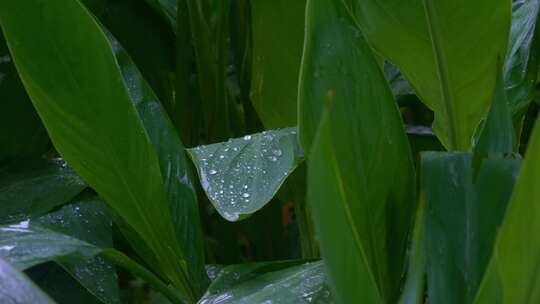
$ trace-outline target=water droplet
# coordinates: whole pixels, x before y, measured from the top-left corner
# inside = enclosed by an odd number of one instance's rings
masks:
[[[210,175],[214,175],[217,174],[217,171],[213,169],[212,168],[209,172]]]
[[[280,157],[282,154],[282,150],[278,149],[274,149],[273,151],[272,149],[272,152],[275,156]]]
[[[243,187],[243,189],[248,189],[248,185],[246,184],[244,184]]]
[[[277,161],[277,158],[276,157],[272,155],[273,156],[270,156],[268,157],[270,161],[275,162]]]
[[[251,135],[245,135],[243,139],[247,141],[251,140],[252,136],[251,138]]]
[[[224,155],[220,155],[219,157],[220,159],[224,159]]]
[[[243,197],[245,198],[249,198],[250,196],[250,194],[246,192],[247,193],[243,193],[242,196]]]

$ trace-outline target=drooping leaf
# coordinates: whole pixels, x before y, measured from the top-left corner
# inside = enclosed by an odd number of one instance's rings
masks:
[[[88,260],[98,255],[102,256],[145,280],[161,292],[165,294],[173,303],[180,303],[179,297],[157,277],[152,273],[129,258],[120,252],[113,249],[104,249],[55,231],[46,228],[32,220],[26,220],[19,223],[5,226],[0,226],[0,259],[3,259],[18,269],[21,270],[50,261],[63,262],[71,263],[69,262]]]
[[[87,187],[84,181],[72,170],[67,166],[66,162],[61,159],[50,160],[52,161],[40,160],[32,161],[22,165],[17,164],[9,167],[4,171],[0,173],[0,224],[12,222],[17,222],[29,217],[39,216],[51,210],[56,207],[66,203]]]
[[[49,298],[46,294],[37,287],[24,275],[18,271],[8,263],[1,258],[0,259],[0,303],[21,304],[25,304],[29,303],[38,304],[54,304],[54,301]]]
[[[304,22],[305,0],[290,1],[286,0],[271,1],[261,0],[251,1],[253,49],[252,59],[251,100],[266,129],[275,129],[293,126],[297,124],[297,94],[298,76],[302,52],[304,29]]]
[[[443,0],[383,1],[376,0],[360,1],[346,1],[350,13],[366,36],[375,51],[398,66],[424,103],[435,112],[434,131],[448,150],[470,151],[472,137],[479,122],[487,113],[495,85],[498,59],[505,56],[511,17],[511,2],[506,0],[482,0],[473,2],[466,0]]]
[[[77,200],[73,203],[37,219],[39,223],[45,226],[96,246],[102,248],[112,247],[112,222],[108,212],[107,207],[103,201],[97,197],[92,195],[85,195]],[[94,258],[82,261],[65,261],[61,263],[67,271],[74,277],[92,294],[105,303],[119,303],[119,295],[116,271],[112,263],[99,256]]]
[[[0,113],[0,168],[7,164],[16,160],[26,159],[39,157],[50,149],[50,142],[45,129],[26,93],[13,63],[0,28],[0,105],[2,109]]]
[[[18,269],[23,270],[35,265],[54,260],[58,261],[74,259],[87,259],[99,254],[101,250],[95,246],[60,233],[56,233],[37,224],[34,224],[33,220],[25,220],[15,224],[0,226],[0,257]]]
[[[396,104],[376,59],[362,35],[357,31],[354,21],[341,1],[326,0],[322,1],[307,1],[307,28],[302,70],[300,96],[300,133],[304,150],[309,149],[312,127],[319,126],[308,159],[308,201],[312,206],[318,238],[331,281],[337,293],[335,298],[343,303],[353,303],[361,299],[367,303],[391,303],[398,300],[405,253],[415,210],[415,180],[409,147]]]
[[[237,304],[260,303],[312,303],[327,304],[334,303],[327,281],[325,267],[322,261],[308,263],[290,262],[273,262],[227,266],[220,272],[198,304],[233,303]]]
[[[492,255],[475,302],[479,304],[488,303],[501,303],[505,304],[516,303],[538,303],[540,299],[540,247],[536,233],[540,228],[540,189],[537,184],[540,177],[540,131],[537,125],[530,139],[528,149],[501,226],[499,228]]]
[[[188,150],[197,168],[202,186],[213,205],[224,218],[230,221],[235,221],[246,217],[260,209],[270,201],[287,177],[303,159],[303,153],[298,142],[296,128],[284,129],[264,132],[230,140],[227,142],[198,147]]]
[[[186,298],[193,300],[199,292],[194,285],[201,283],[196,275],[198,263],[191,263],[192,257],[188,248],[183,253],[178,240],[167,193],[171,188],[183,189],[187,187],[166,185],[166,181],[178,183],[182,181],[171,176],[177,173],[162,170],[159,156],[171,151],[173,142],[168,136],[175,131],[168,130],[170,125],[161,106],[140,82],[140,78],[131,79],[126,83],[123,74],[129,76],[138,75],[131,64],[126,66],[132,70],[120,70],[119,66],[126,67],[124,56],[117,61],[105,34],[86,9],[77,1],[59,1],[46,4],[40,0],[21,2],[2,2],[0,6],[0,21],[17,68],[34,105],[40,114],[58,151],[70,164],[139,235],[145,242],[141,248],[151,248],[153,256],[143,255],[149,264],[159,263],[158,271],[178,288]],[[176,146],[175,154],[169,154],[172,169],[173,162],[181,162],[182,146]],[[198,224],[191,225],[191,213],[182,213],[182,224],[198,230]],[[187,209],[196,210],[187,200],[179,203]],[[133,242],[134,249],[138,249],[138,244]],[[46,63],[46,70],[39,63]],[[153,146],[157,141],[164,144]]]
[[[474,173],[472,153],[447,153],[425,152],[422,158],[422,178],[426,204],[425,233],[425,241],[427,261],[427,274],[428,298],[435,303],[472,303],[492,252],[493,245],[499,225],[502,221],[513,187],[519,169],[520,161],[513,159],[484,159],[477,174]]]
[[[540,1],[536,0],[520,0],[518,1],[513,1],[512,9],[513,7],[512,22],[508,50],[504,67],[504,83],[512,113],[519,116],[523,114],[527,106],[533,100],[536,84],[536,80],[540,64],[540,38],[537,33],[536,22],[540,5]]]

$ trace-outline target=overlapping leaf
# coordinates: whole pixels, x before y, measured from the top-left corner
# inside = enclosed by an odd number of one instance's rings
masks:
[[[326,0],[322,1],[308,1],[306,39],[301,73],[300,102],[300,134],[304,149],[312,148],[308,156],[308,201],[312,206],[322,254],[327,266],[329,275],[336,291],[336,299],[344,303],[353,303],[361,299],[367,303],[390,303],[398,300],[405,253],[415,207],[414,172],[407,141],[397,107],[384,77],[370,48],[356,27],[355,22],[341,1]],[[318,130],[315,142],[311,142],[316,126]]]
[[[511,15],[510,1],[502,0],[484,0],[471,2],[466,0],[436,0],[392,1],[370,0],[366,1],[346,1],[350,13],[377,52],[398,66],[424,103],[430,107],[435,113],[434,129],[443,144],[450,150],[470,151],[472,137],[479,122],[487,113],[495,83],[499,58],[505,58]]]
[[[3,2],[0,6],[0,22],[21,78],[47,128],[55,146],[71,165],[140,236],[145,242],[143,256],[151,265],[160,265],[158,270],[179,289],[191,302],[202,289],[198,284],[204,285],[197,273],[203,272],[202,263],[192,262],[202,257],[192,252],[201,252],[202,248],[190,249],[199,245],[200,238],[188,233],[182,235],[182,240],[190,239],[189,243],[182,243],[182,249],[176,233],[178,226],[173,217],[170,198],[176,197],[172,205],[191,212],[180,213],[182,225],[195,231],[199,230],[198,217],[191,217],[197,210],[194,202],[177,195],[194,198],[191,189],[186,184],[189,178],[181,167],[183,152],[179,142],[171,140],[171,136],[175,135],[162,108],[144,85],[133,65],[126,64],[126,56],[116,59],[106,36],[86,9],[77,1],[60,1],[46,4],[38,0],[20,2]],[[47,70],[35,63],[47,63]],[[151,256],[147,255],[146,248],[152,248]],[[132,242],[135,249],[139,248],[138,242]]]
[[[426,204],[425,238],[427,262],[428,296],[430,300],[439,303],[472,303],[492,252],[493,245],[497,230],[501,223],[519,170],[520,161],[512,159],[484,159],[477,173],[474,171],[472,153],[424,153],[422,159],[422,178]]]

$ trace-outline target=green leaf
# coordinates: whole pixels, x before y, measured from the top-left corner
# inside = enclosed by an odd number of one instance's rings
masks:
[[[398,300],[409,231],[411,230],[415,211],[415,180],[410,151],[397,107],[377,61],[363,37],[357,30],[343,3],[339,1],[326,0],[322,1],[308,1],[306,40],[302,68],[300,111],[300,128],[302,144],[309,144],[312,127],[318,126],[317,136],[308,159],[308,201],[312,207],[322,255],[325,260],[329,275],[336,291],[336,298],[342,303],[354,303],[361,299],[367,303],[391,303]],[[322,118],[317,110],[322,109]]]
[[[32,217],[41,215],[57,207],[66,203],[87,187],[84,181],[73,171],[72,171],[62,159],[56,159],[51,161],[41,160],[28,162],[23,165],[10,166],[0,174],[0,223],[18,222],[28,217]]]
[[[511,154],[514,150],[514,128],[512,122],[512,117],[510,111],[502,77],[500,75],[497,79],[497,84],[494,91],[490,110],[479,137],[478,141],[474,146],[474,152],[475,158],[482,158],[486,157],[493,158],[502,158],[506,155]]]
[[[0,28],[0,97],[2,109],[0,113],[0,168],[4,165],[17,160],[39,157],[50,149],[50,142],[45,129],[27,94],[26,93],[13,63]]]
[[[0,6],[0,22],[21,78],[57,149],[69,163],[140,236],[146,244],[132,243],[133,247],[144,253],[146,248],[151,248],[153,256],[142,256],[150,264],[160,263],[157,270],[187,297],[192,303],[201,288],[190,284],[205,284],[197,279],[197,266],[203,263],[192,263],[193,259],[203,257],[191,255],[190,247],[184,246],[184,253],[177,238],[175,223],[171,214],[172,210],[167,191],[172,196],[186,189],[187,175],[180,180],[172,177],[182,172],[182,146],[170,138],[176,135],[160,105],[139,78],[129,78],[126,83],[122,75],[135,76],[137,72],[132,65],[126,64],[126,57],[122,57],[117,61],[105,34],[86,9],[77,1],[61,1],[46,4],[40,0],[21,2],[3,2]],[[182,224],[194,230],[199,230],[198,219],[190,213],[181,213]],[[190,210],[198,210],[179,195],[173,205]],[[163,164],[171,161],[171,168],[178,168],[179,172],[163,170]],[[198,237],[194,236],[190,245],[200,244]],[[167,154],[172,148],[176,148],[172,154]],[[160,161],[159,156],[169,156]],[[184,234],[185,239],[193,235]]]
[[[72,303],[87,304],[98,304],[103,303],[86,289],[71,275],[58,264],[54,262],[48,262],[33,267],[25,271],[25,273],[33,282],[56,302],[60,304],[68,304]]]
[[[24,275],[18,271],[4,260],[0,258],[0,302],[4,303],[21,304],[31,303],[36,304],[53,304],[54,302],[44,293],[38,288]]]
[[[0,257],[18,269],[23,270],[36,265],[52,260],[60,261],[74,259],[78,260],[91,258],[100,253],[101,250],[95,246],[60,233],[55,233],[50,230],[43,227],[38,224],[34,224],[32,220],[24,220],[19,223],[4,226],[0,226]]]
[[[304,30],[304,24],[305,0],[290,1],[286,0],[271,1],[261,0],[251,1],[253,62],[252,67],[251,90],[250,95],[253,105],[267,130],[292,126],[297,124],[297,93],[298,75],[301,61]]]
[[[166,295],[174,303],[180,303],[178,296],[173,293],[164,283],[151,272],[147,270],[120,252],[113,249],[103,249],[61,233],[55,232],[29,220],[26,220],[19,223],[5,226],[0,226],[0,259],[4,259],[18,269],[21,270],[53,260],[59,262],[71,262],[91,259],[97,255],[100,255],[140,277],[144,279]]]
[[[528,149],[505,215],[502,224],[499,229],[492,256],[480,289],[476,297],[475,303],[501,303],[505,304],[514,303],[538,303],[540,299],[540,252],[540,244],[537,240],[537,232],[540,228],[540,189],[537,184],[540,179],[540,131],[537,125],[530,139]],[[492,190],[496,188],[492,186]]]
[[[194,50],[198,84],[202,115],[202,125],[209,140],[214,141],[224,140],[230,136],[229,111],[229,104],[226,84],[227,42],[229,23],[229,16],[231,4],[231,0],[216,1],[202,0],[186,0],[189,15],[191,34],[191,40]]]
[[[508,50],[504,67],[504,77],[505,89],[509,98],[509,103],[513,114],[521,116],[533,98],[536,86],[536,79],[540,64],[540,41],[538,35],[538,29],[536,29],[536,22],[539,11],[540,1],[536,0],[526,0],[524,1],[514,1],[512,7],[513,8],[512,21]]]
[[[322,261],[301,264],[297,262],[274,262],[234,265],[225,267],[213,282],[204,296],[198,303],[202,304],[233,303],[238,304],[261,303],[314,303],[327,304],[334,303],[328,284],[324,265]]]
[[[513,187],[519,169],[520,161],[513,159],[484,159],[476,176],[474,172],[472,153],[445,153],[427,152],[422,154],[422,178],[426,204],[425,239],[427,262],[428,298],[435,303],[472,303],[491,254],[498,227],[502,221]]]
[[[357,1],[348,1],[349,11],[376,52],[398,66],[424,103],[435,112],[434,130],[445,147],[451,150],[469,151],[471,144],[471,139],[480,120],[487,114],[492,94],[495,87],[498,57],[504,59],[511,16],[511,2],[506,0],[481,0],[472,2],[467,0],[441,0],[381,1],[377,0]]]
[[[298,142],[296,128],[280,129],[251,135],[247,135],[241,138],[231,139],[227,142],[198,147],[188,150],[198,171],[202,186],[211,202],[221,215],[229,221],[235,221],[245,218],[263,207],[271,200],[287,177],[303,159],[303,153]]]
[[[169,202],[170,213],[177,238],[187,263],[188,270],[192,279],[191,283],[195,288],[196,294],[201,294],[206,289],[208,281],[204,269],[204,258],[203,241],[196,194],[192,182],[192,173],[189,169],[187,158],[183,145],[175,129],[152,90],[144,80],[138,70],[125,51],[111,35],[108,36],[130,96],[137,110],[152,144],[157,153],[161,170],[161,174]],[[132,243],[140,243],[139,238],[131,239]]]
[[[37,219],[40,224],[101,248],[112,247],[112,222],[107,207],[103,201],[96,196],[88,195],[84,195],[73,203]],[[119,303],[119,293],[118,289],[117,276],[112,264],[101,256],[82,261],[64,261],[62,264],[66,270],[84,286],[91,293],[105,303]]]

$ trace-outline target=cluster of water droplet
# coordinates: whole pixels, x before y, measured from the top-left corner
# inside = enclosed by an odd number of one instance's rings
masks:
[[[284,137],[296,137],[296,129],[291,128],[282,130],[264,132],[229,140],[228,142],[193,148],[191,152],[197,162],[202,185],[211,200],[218,208],[222,214],[234,220],[239,213],[260,207],[261,200],[269,200],[285,178],[295,166],[295,156],[285,155],[281,142]],[[294,148],[286,150],[294,153]],[[295,141],[290,139],[289,143]]]

